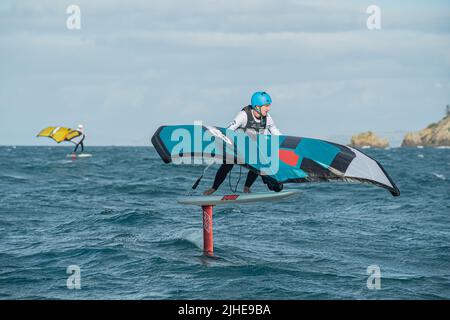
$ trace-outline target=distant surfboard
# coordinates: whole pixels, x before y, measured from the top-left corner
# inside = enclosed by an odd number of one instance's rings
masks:
[[[92,154],[84,153],[79,154],[75,154],[71,153],[73,154],[68,154],[67,157],[74,158],[88,158],[92,157]]]
[[[214,196],[187,196],[178,198],[177,202],[181,204],[194,205],[204,206],[205,205],[222,205],[233,204],[246,203],[266,201],[273,201],[283,199],[300,193],[298,192],[300,191],[292,190],[290,191],[286,191],[266,193],[233,194]]]

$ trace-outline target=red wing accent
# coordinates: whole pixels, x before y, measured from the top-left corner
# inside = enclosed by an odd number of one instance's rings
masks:
[[[220,200],[235,200],[240,196],[238,195],[224,195],[222,199]]]
[[[294,151],[290,150],[279,150],[279,157],[281,161],[289,165],[294,167],[297,166],[298,161],[299,159],[299,155],[297,155]]]

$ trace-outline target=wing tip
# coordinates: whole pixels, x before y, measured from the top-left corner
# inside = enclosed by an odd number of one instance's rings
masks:
[[[151,139],[151,142],[164,163],[169,163],[173,161],[169,152],[160,138],[159,135],[161,132],[166,126],[160,126],[154,134]]]
[[[394,188],[389,190],[392,195],[392,196],[396,197],[400,196],[400,190],[396,187]]]

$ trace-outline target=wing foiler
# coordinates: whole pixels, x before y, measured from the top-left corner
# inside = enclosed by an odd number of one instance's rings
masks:
[[[160,156],[165,163],[191,164],[216,163],[232,163],[242,165],[259,174],[266,175],[280,183],[296,183],[341,181],[366,183],[387,189],[394,196],[400,196],[400,191],[381,165],[375,160],[357,149],[322,140],[302,137],[266,135],[250,135],[240,131],[234,131],[223,128],[199,125],[176,125],[172,126],[160,126],[151,139],[153,145]]]
[[[81,136],[80,132],[76,130],[64,127],[57,127],[53,126],[55,127],[48,127],[42,130],[37,136],[38,137],[48,137],[54,140],[58,143],[65,141],[70,141],[75,138]]]

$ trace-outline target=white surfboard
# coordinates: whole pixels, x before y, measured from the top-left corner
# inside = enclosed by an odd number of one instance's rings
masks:
[[[67,157],[74,158],[87,158],[92,157],[92,154],[82,153],[78,154],[68,154]]]
[[[286,198],[300,193],[296,190],[290,190],[292,191],[287,191],[264,193],[235,194],[222,195],[216,196],[187,196],[178,198],[177,202],[181,204],[194,205],[204,206],[205,205],[227,205],[232,204],[247,203],[267,201],[274,201]]]

